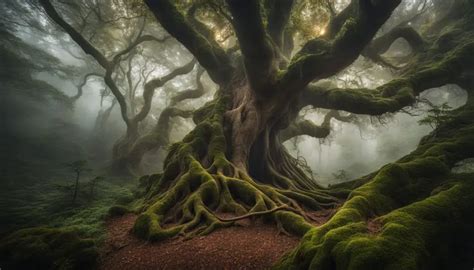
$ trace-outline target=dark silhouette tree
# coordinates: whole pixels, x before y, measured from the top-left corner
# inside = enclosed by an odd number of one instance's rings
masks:
[[[79,182],[81,173],[91,170],[87,167],[87,161],[85,160],[78,160],[73,162],[66,164],[66,167],[69,168],[74,171],[75,175],[76,173],[74,188],[73,194],[72,203],[76,202],[77,195],[79,191]]]
[[[98,176],[94,177],[94,178],[90,180],[89,185],[90,183],[90,194],[92,198],[94,196],[94,192],[96,187],[98,183],[104,181],[105,179],[105,177],[103,176]]]

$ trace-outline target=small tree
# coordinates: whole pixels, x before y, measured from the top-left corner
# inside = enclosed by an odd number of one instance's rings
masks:
[[[95,187],[99,181],[100,182],[102,181],[106,178],[102,176],[96,176],[96,177],[90,180],[90,194],[92,198],[94,195],[94,191]]]
[[[432,109],[428,110],[428,115],[424,118],[417,122],[421,125],[429,125],[433,128],[437,127],[443,123],[451,119],[452,119],[452,114],[451,116],[452,108],[446,103],[444,103],[438,106],[436,105],[431,105]]]
[[[333,173],[334,178],[340,181],[347,181],[349,179],[347,175],[347,172],[345,170],[341,169],[342,170],[339,170],[335,173]]]
[[[80,175],[83,171],[89,170],[87,167],[87,161],[85,160],[79,160],[66,164],[67,167],[73,170],[76,174],[76,176],[74,188],[73,198],[72,202],[74,203],[76,200],[79,187],[79,183]]]

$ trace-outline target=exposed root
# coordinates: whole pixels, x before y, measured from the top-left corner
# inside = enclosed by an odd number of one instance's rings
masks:
[[[280,210],[297,211],[296,209],[289,207],[286,205],[280,205],[282,206],[275,207],[275,208],[264,211],[254,212],[246,214],[241,216],[228,218],[223,218],[216,215],[216,218],[224,222],[232,222],[248,218],[255,216],[268,215]]]
[[[192,160],[188,172],[177,177],[176,182],[166,191],[158,195],[155,200],[137,220],[134,230],[137,234],[151,240],[159,240],[180,235],[188,237],[207,234],[218,228],[230,226],[236,221],[252,217],[263,216],[269,216],[269,220],[274,220],[282,232],[294,233],[289,223],[305,223],[297,228],[307,227],[314,218],[306,213],[305,208],[316,210],[331,206],[337,201],[329,202],[332,198],[318,192],[306,192],[289,189],[285,190],[258,183],[248,176],[243,174],[237,168],[233,168],[232,172],[237,172],[241,178],[228,177],[221,173],[223,170],[217,170],[217,174],[212,174],[208,171],[214,172],[213,167],[207,170],[196,160]],[[239,216],[226,218],[218,216],[218,212],[225,213],[231,213]],[[229,162],[228,166],[233,167]],[[324,202],[319,203],[319,199]]]

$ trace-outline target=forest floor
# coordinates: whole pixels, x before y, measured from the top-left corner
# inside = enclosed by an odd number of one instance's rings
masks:
[[[208,235],[185,240],[184,238],[176,238],[157,243],[150,243],[134,237],[131,231],[137,216],[133,214],[128,214],[123,216],[109,219],[106,224],[107,236],[102,251],[100,269],[112,270],[117,269],[243,269],[269,269],[274,264],[286,253],[295,248],[299,241],[299,237],[286,235],[280,232],[274,224],[268,224],[246,220],[240,221],[240,226],[234,226],[227,228],[219,229]],[[325,223],[330,216],[329,213],[316,213],[320,218],[314,222],[316,226]]]

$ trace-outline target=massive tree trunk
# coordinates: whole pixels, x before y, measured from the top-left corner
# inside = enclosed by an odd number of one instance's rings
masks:
[[[180,234],[192,235],[209,232],[218,226],[229,226],[242,215],[246,217],[271,214],[282,230],[290,231],[301,235],[309,227],[310,217],[308,212],[334,206],[340,202],[338,198],[317,185],[298,165],[295,159],[288,154],[278,139],[278,132],[289,123],[289,105],[278,98],[260,100],[250,87],[243,72],[236,73],[231,80],[220,88],[214,100],[194,113],[194,119],[197,124],[196,128],[179,143],[173,144],[165,162],[163,174],[147,177],[147,200],[151,203],[137,221],[134,231],[145,238],[156,240]],[[221,218],[224,213],[234,218]]]
[[[293,186],[301,188],[316,188],[317,186],[306,173],[299,168],[296,160],[289,155],[279,139],[279,132],[288,127],[289,123],[293,121],[297,112],[290,109],[297,107],[297,99],[288,100],[277,94],[270,96],[262,97],[255,93],[244,77],[235,80],[230,91],[231,98],[230,107],[225,114],[225,129],[229,131],[227,139],[230,143],[230,148],[228,152],[230,156],[230,160],[235,166],[261,182],[283,188]]]

